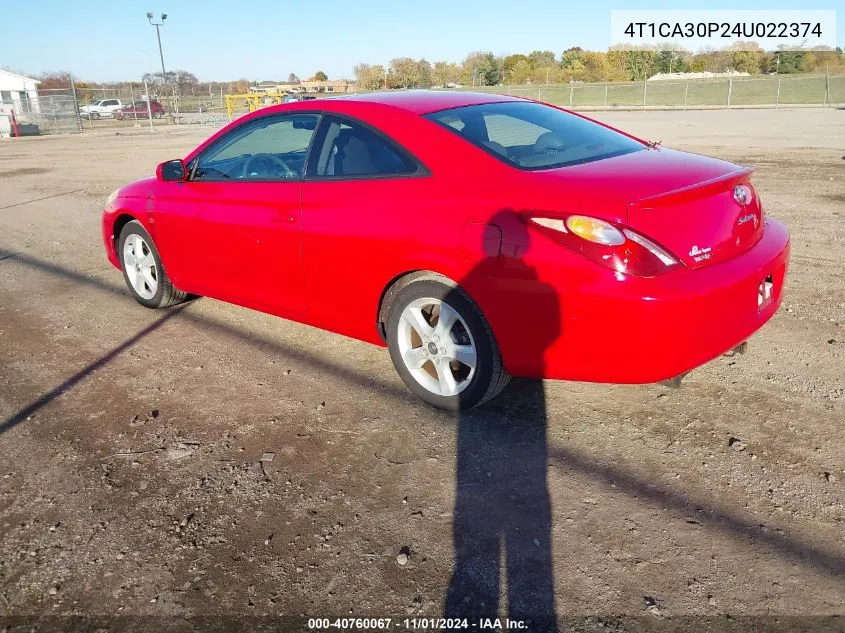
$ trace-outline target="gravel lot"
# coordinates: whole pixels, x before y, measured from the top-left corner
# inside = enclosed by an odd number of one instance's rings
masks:
[[[745,356],[723,357],[691,373],[679,391],[660,387],[516,382],[492,405],[458,419],[417,402],[399,381],[384,350],[308,327],[203,298],[163,313],[142,309],[125,292],[121,275],[106,262],[98,228],[103,201],[114,187],[151,173],[157,162],[186,154],[210,129],[129,129],[76,136],[6,139],[0,149],[0,630],[21,631],[25,616],[46,615],[42,627],[89,630],[93,622],[67,616],[100,616],[108,630],[191,630],[214,622],[183,618],[226,617],[227,627],[256,630],[280,616],[405,618],[444,615],[444,608],[494,614],[497,593],[501,616],[538,615],[551,600],[570,630],[824,630],[843,630],[845,610],[845,283],[845,110],[793,110],[597,113],[596,117],[666,145],[751,165],[768,214],[787,222],[793,235],[793,257],[783,309],[751,342]],[[456,543],[460,570],[452,580]],[[529,631],[552,630],[537,620]]]

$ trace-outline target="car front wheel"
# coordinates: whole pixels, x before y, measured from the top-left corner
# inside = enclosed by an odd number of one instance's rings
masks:
[[[162,308],[177,304],[186,298],[186,294],[173,286],[164,269],[158,252],[150,236],[139,221],[134,220],[127,223],[121,231],[117,246],[122,270],[126,284],[136,301],[148,308]]]
[[[391,358],[398,373],[410,390],[427,403],[439,408],[455,411],[467,410],[483,404],[500,393],[511,379],[502,363],[501,355],[489,324],[481,311],[465,291],[445,278],[432,275],[415,280],[403,287],[390,301],[387,320],[387,340]]]
[[[95,112],[91,113],[91,118],[95,120],[99,120],[100,119],[100,115],[98,112]]]

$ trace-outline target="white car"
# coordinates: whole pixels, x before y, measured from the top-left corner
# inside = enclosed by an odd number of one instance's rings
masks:
[[[104,99],[94,101],[87,105],[80,107],[80,115],[93,119],[98,119],[102,117],[112,117],[114,112],[123,106],[122,102],[118,99]]]

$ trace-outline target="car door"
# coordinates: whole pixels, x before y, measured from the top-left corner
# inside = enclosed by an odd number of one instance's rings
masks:
[[[307,156],[319,118],[318,113],[266,115],[249,120],[218,139],[191,162],[187,182],[164,183],[166,192],[155,201],[155,239],[161,243],[163,262],[173,278],[185,290],[284,316],[296,318],[304,312],[300,235],[301,189]]]
[[[303,186],[302,249],[309,324],[366,340],[374,338],[376,316],[373,308],[386,282],[382,274],[391,266],[401,266],[416,241],[426,239],[428,204],[431,199],[429,173],[413,156],[394,141],[372,127],[350,118],[326,115],[322,119]]]

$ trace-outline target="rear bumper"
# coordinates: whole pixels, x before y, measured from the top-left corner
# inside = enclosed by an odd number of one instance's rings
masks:
[[[769,219],[764,235],[756,245],[736,258],[696,270],[682,269],[654,279],[619,278],[611,293],[606,284],[584,294],[564,311],[560,336],[545,352],[542,374],[545,378],[615,383],[651,383],[669,379],[689,371],[719,356],[745,341],[772,317],[780,305],[790,252],[789,234],[786,226]],[[771,280],[770,297],[758,306],[758,290],[767,278]]]

